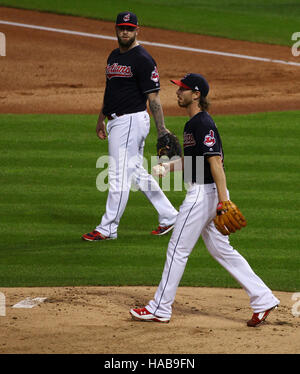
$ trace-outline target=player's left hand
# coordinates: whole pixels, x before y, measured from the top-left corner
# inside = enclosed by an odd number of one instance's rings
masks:
[[[105,140],[107,137],[105,126],[105,122],[103,121],[97,123],[96,131],[97,135],[101,140]]]
[[[218,203],[217,210],[217,214],[214,220],[215,225],[219,232],[220,232],[224,235],[229,235],[246,226],[246,220],[237,206],[231,201],[227,200],[228,201],[223,201]]]

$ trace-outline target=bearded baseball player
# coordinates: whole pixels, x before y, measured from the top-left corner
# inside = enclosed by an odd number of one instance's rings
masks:
[[[139,30],[137,16],[130,12],[121,12],[116,19],[116,33],[119,47],[113,50],[107,59],[106,74],[106,87],[102,107],[98,119],[96,130],[98,136],[101,140],[108,139],[110,161],[109,168],[109,190],[106,205],[106,211],[102,218],[100,223],[93,231],[83,235],[81,239],[89,241],[99,241],[116,239],[119,223],[125,209],[129,196],[130,189],[132,184],[142,191],[158,213],[158,228],[152,231],[152,235],[163,235],[172,230],[178,213],[164,194],[156,180],[143,168],[143,154],[145,141],[150,129],[150,118],[146,109],[148,101],[156,126],[159,139],[168,142],[172,141],[170,131],[165,127],[163,112],[159,95],[160,85],[158,69],[155,61],[147,51],[138,43],[137,38]]]
[[[158,165],[153,168],[155,173],[162,176],[175,170],[184,169],[184,177],[189,186],[185,199],[180,208],[173,232],[168,245],[166,260],[161,281],[152,300],[143,308],[131,309],[130,312],[133,319],[141,321],[169,322],[172,314],[172,305],[189,256],[201,235],[207,249],[214,258],[235,278],[248,294],[253,312],[252,318],[246,323],[250,327],[255,327],[262,323],[273,309],[279,305],[279,301],[272,292],[253,271],[247,261],[229,244],[229,235],[246,226],[246,220],[238,208],[230,199],[224,169],[224,156],[221,139],[217,128],[212,118],[207,112],[208,106],[207,95],[209,91],[209,84],[202,75],[190,73],[180,80],[172,80],[171,82],[178,86],[177,92],[178,105],[186,110],[189,119],[184,128],[184,159]],[[198,170],[196,160],[198,156],[204,157],[204,170]],[[202,173],[202,180],[196,173]],[[187,168],[192,171],[186,175]],[[191,160],[192,165],[185,160]]]

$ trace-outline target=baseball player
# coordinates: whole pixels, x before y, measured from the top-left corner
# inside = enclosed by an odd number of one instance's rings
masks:
[[[229,194],[226,184],[226,178],[223,165],[224,157],[221,139],[217,128],[212,118],[207,112],[208,106],[207,95],[209,91],[209,86],[205,78],[201,75],[192,73],[179,80],[170,81],[178,86],[177,92],[178,105],[186,109],[189,119],[184,128],[184,159],[158,165],[153,168],[155,173],[163,176],[170,171],[179,170],[183,165],[185,180],[189,185],[185,199],[180,208],[173,232],[168,245],[166,260],[161,281],[152,300],[143,308],[129,310],[133,319],[143,321],[169,322],[172,312],[172,305],[189,256],[201,234],[206,247],[212,256],[235,278],[248,294],[253,312],[252,318],[246,324],[253,327],[263,322],[270,312],[279,305],[279,301],[271,291],[253,271],[245,259],[230,245],[228,235],[246,225],[245,219],[237,208],[229,199]],[[194,161],[198,156],[204,156],[204,168],[203,183],[197,183],[198,175],[197,165]],[[192,165],[188,165],[192,170],[187,181],[185,173],[187,166],[185,160],[187,156],[191,157]],[[227,220],[229,214],[232,214],[232,221]]]
[[[158,212],[159,227],[152,231],[152,235],[164,235],[173,228],[178,213],[160,188],[156,180],[143,167],[143,154],[145,141],[150,129],[150,118],[147,109],[147,100],[157,128],[158,138],[165,136],[170,131],[165,127],[163,113],[159,95],[160,86],[159,75],[155,60],[151,56],[137,41],[138,29],[139,31],[137,16],[130,12],[122,12],[117,15],[116,22],[116,32],[119,48],[113,50],[107,59],[106,74],[106,87],[102,106],[98,120],[96,130],[98,137],[103,140],[108,137],[109,154],[110,158],[109,171],[109,190],[106,205],[106,211],[102,218],[100,223],[93,231],[82,236],[82,240],[93,241],[116,239],[118,226],[128,200],[131,186],[135,184],[144,194]],[[104,123],[107,117],[107,125]]]

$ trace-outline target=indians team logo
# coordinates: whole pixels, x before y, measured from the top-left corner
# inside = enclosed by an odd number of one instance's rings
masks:
[[[159,80],[159,75],[156,65],[155,68],[152,72],[151,75],[151,80],[155,82],[156,84]]]
[[[193,134],[187,133],[184,132],[184,139],[183,144],[184,148],[194,146],[196,145],[196,142],[193,136]]]
[[[130,14],[128,14],[123,17],[124,22],[128,22],[130,19]]]
[[[121,65],[117,64],[119,63],[115,63],[111,65],[108,64],[106,68],[106,75],[108,79],[110,79],[116,77],[127,78],[131,78],[133,75],[131,70],[131,66]]]
[[[214,135],[214,131],[210,129],[209,134],[206,135],[203,143],[207,146],[210,147],[212,147],[216,142]]]

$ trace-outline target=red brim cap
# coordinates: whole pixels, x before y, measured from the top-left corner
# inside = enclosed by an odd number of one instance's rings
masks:
[[[129,23],[121,23],[116,25],[117,26],[125,26],[138,27],[137,25]]]
[[[178,80],[171,80],[171,82],[177,85],[186,89],[191,89],[191,88],[180,81]]]

